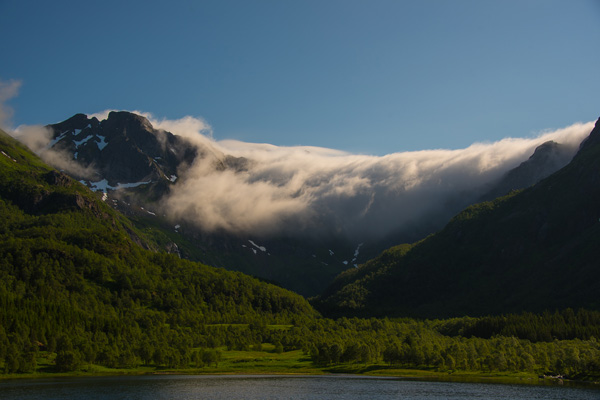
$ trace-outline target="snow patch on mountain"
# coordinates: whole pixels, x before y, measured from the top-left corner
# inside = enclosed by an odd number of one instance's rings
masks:
[[[99,135],[95,136],[101,141],[95,143],[97,144],[97,145],[100,151],[101,151],[105,148],[108,143],[106,142],[106,138],[103,136]]]
[[[356,263],[358,256],[360,252],[360,248],[362,247],[364,243],[359,243],[357,247],[354,252],[354,257],[352,260],[353,266],[356,268],[358,268],[358,264]]]
[[[133,188],[143,185],[152,183],[152,181],[141,181],[143,182],[124,183],[117,183],[117,185],[114,189]]]
[[[361,246],[363,246],[364,243],[360,243],[355,250],[354,255],[354,259],[356,259],[358,257]]]
[[[103,178],[103,180],[95,182],[87,182],[82,180],[80,182],[89,187],[93,191],[101,191],[105,192],[110,189],[110,190],[114,190],[115,188],[109,185],[107,180]]]
[[[74,143],[76,147],[78,147],[83,144],[87,142],[95,136],[92,135],[90,135],[85,138],[79,141],[77,141],[73,140],[73,144]]]
[[[8,155],[3,151],[1,151],[2,154],[8,158],[15,162],[17,162],[17,160]]]
[[[265,247],[264,246],[260,246],[256,244],[256,243],[251,240],[248,240],[248,242],[252,244],[255,248],[263,252],[265,252],[267,251]]]
[[[66,134],[69,132],[64,132],[52,140],[46,145],[46,149],[50,149],[51,148],[60,141],[66,137]]]
[[[134,188],[142,185],[151,183],[151,181],[146,181],[130,183],[119,183],[115,186],[111,186],[106,179],[94,182],[82,180],[80,182],[85,185],[89,187],[93,191],[101,191],[105,192],[109,190],[116,190],[126,188]]]

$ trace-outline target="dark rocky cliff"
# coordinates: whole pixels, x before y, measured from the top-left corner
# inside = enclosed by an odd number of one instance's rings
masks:
[[[50,145],[53,149],[65,152],[83,167],[93,167],[97,172],[99,181],[105,178],[110,186],[115,187],[119,184],[128,184],[142,182],[176,181],[179,166],[192,163],[198,152],[196,147],[184,139],[162,130],[154,129],[145,117],[128,112],[110,112],[106,120],[100,121],[96,117],[90,118],[83,114],[78,114],[61,123],[47,126],[53,131],[52,141]]]

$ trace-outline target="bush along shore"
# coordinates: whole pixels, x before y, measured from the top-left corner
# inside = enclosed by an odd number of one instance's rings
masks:
[[[195,329],[172,329],[172,321],[163,321],[163,325],[153,333],[143,331],[137,323],[129,329],[119,326],[119,335],[106,334],[100,331],[88,332],[75,329],[42,342],[38,340],[31,341],[32,328],[21,325],[23,336],[0,329],[1,367],[5,377],[52,375],[56,374],[77,375],[173,373],[315,374],[330,373],[343,373],[418,377],[436,379],[487,379],[535,382],[539,379],[600,381],[600,344],[592,334],[598,326],[599,313],[582,310],[575,313],[571,310],[540,315],[527,314],[496,317],[422,321],[407,319],[402,320],[342,318],[334,320],[317,317],[294,324],[268,324],[263,321],[198,325]],[[550,340],[528,339],[528,332],[538,334],[547,330]],[[588,321],[577,328],[572,324],[575,320]],[[509,337],[501,332],[512,332]]]

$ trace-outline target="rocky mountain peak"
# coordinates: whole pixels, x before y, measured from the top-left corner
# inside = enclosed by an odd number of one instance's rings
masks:
[[[152,130],[153,128],[151,124],[147,118],[141,115],[126,111],[110,111],[106,120],[106,123],[111,124],[119,125],[121,126],[129,124],[133,126],[137,125],[140,127],[144,127],[147,129]]]
[[[60,152],[85,168],[92,168],[98,173],[98,180],[103,182],[100,187],[97,183],[89,182],[91,187],[97,189],[115,188],[119,186],[164,181],[174,182],[177,178],[177,171],[180,165],[192,163],[197,154],[197,148],[183,138],[162,130],[155,129],[147,118],[130,112],[122,111],[109,112],[107,119],[100,121],[94,117],[90,119],[84,114],[78,114],[58,124],[47,125],[53,132],[53,138],[49,147]]]
[[[102,121],[103,128],[107,134],[127,136],[131,139],[136,139],[142,143],[146,140],[156,141],[157,132],[147,118],[130,112],[122,111],[111,111],[108,116],[107,119]]]
[[[588,138],[587,138],[581,143],[580,147],[580,151],[585,148],[594,146],[596,144],[600,143],[600,118],[596,121],[594,129],[591,132]]]
[[[88,118],[88,116],[80,113],[81,114],[76,114],[70,118],[62,122],[56,124],[50,125],[54,131],[60,133],[68,131],[83,130],[89,125],[91,127],[95,127],[99,125],[99,121],[96,117]]]
[[[494,186],[490,191],[480,198],[480,201],[490,200],[505,195],[513,190],[523,189],[535,184],[558,170],[568,164],[572,157],[573,150],[569,147],[553,141],[547,141],[538,146],[530,157],[515,168],[507,172]]]
[[[529,158],[530,160],[538,158],[547,156],[549,153],[556,152],[559,148],[559,144],[556,142],[552,140],[545,142],[537,147],[534,151],[533,155]]]

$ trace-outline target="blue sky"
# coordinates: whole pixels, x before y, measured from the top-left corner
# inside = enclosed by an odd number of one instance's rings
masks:
[[[508,136],[523,137],[576,123],[594,120],[600,116],[600,0],[504,0],[443,0],[385,1],[326,0],[112,1],[60,1],[0,0],[0,55],[0,81],[21,81],[20,93],[6,103],[14,110],[12,125],[56,123],[80,112],[90,114],[108,109],[142,110],[159,118],[176,119],[189,115],[205,119],[212,127],[215,138],[281,145],[312,145],[374,155],[438,148],[461,149],[475,142],[495,141]]]

